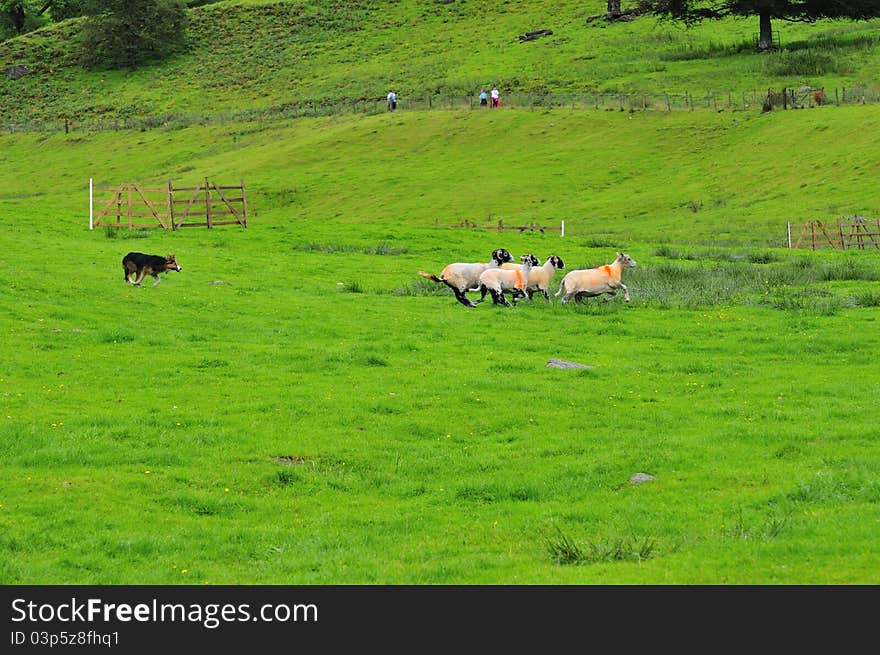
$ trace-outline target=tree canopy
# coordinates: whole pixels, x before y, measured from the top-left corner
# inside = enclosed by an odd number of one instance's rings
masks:
[[[85,5],[85,12],[88,18],[84,28],[83,64],[88,68],[133,68],[148,61],[160,59],[182,50],[185,46],[185,32],[187,17],[184,3],[178,0],[89,0]]]
[[[773,48],[771,23],[772,19],[795,22],[814,22],[825,19],[867,20],[873,18],[880,17],[880,3],[876,0],[641,0],[640,7],[658,16],[691,24],[707,19],[719,19],[729,17],[744,17],[759,16],[760,25],[759,50],[767,50]]]

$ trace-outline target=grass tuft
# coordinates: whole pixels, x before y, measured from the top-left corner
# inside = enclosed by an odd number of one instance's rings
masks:
[[[546,540],[547,548],[553,561],[560,565],[577,565],[624,561],[637,562],[645,561],[655,555],[656,545],[652,538],[631,536],[613,537],[598,541],[590,541],[581,546],[574,542],[557,526],[557,533],[554,538]]]
[[[104,234],[107,239],[142,239],[152,237],[155,230],[140,228],[129,230],[125,228],[120,228],[107,225],[109,226],[104,226]]]
[[[438,296],[451,295],[449,288],[443,285],[421,277],[413,281],[395,288],[390,292],[395,296]]]
[[[575,543],[556,526],[557,533],[554,538],[550,538],[546,539],[546,546],[553,562],[559,565],[580,565],[586,561],[586,554],[584,550]]]
[[[361,294],[366,293],[366,289],[359,280],[355,280],[347,282],[343,283],[338,287],[338,291],[342,293]]]
[[[790,526],[793,510],[787,511],[779,515],[772,515],[763,520],[752,523],[746,521],[742,508],[739,508],[733,522],[729,525],[722,526],[722,535],[727,538],[745,541],[762,540],[766,541],[774,539]]]

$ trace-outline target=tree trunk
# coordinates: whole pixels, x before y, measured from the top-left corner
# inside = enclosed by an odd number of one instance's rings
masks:
[[[22,2],[17,2],[9,8],[10,18],[17,33],[23,34],[26,16],[24,7]]]
[[[610,16],[616,16],[620,15],[621,11],[621,0],[607,0],[607,14]]]
[[[759,15],[760,25],[760,32],[758,46],[758,50],[761,52],[766,52],[773,49],[773,40],[770,14],[766,11],[761,11]]]

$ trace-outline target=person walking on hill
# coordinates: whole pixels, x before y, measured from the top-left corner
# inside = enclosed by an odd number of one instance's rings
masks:
[[[397,99],[395,92],[393,90],[388,93],[387,97],[388,109],[389,111],[393,111],[396,109]]]
[[[485,89],[481,89],[481,91],[479,95],[480,102],[480,106],[487,106],[488,102],[487,103],[488,96],[487,91],[486,93]]]
[[[491,93],[491,107],[494,108],[500,107],[500,94],[497,88],[493,86]]]

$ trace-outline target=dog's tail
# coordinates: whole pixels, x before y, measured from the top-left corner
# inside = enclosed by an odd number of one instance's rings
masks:
[[[419,275],[425,278],[430,279],[438,283],[442,283],[444,281],[443,280],[434,274],[425,272],[423,271],[419,271]]]

